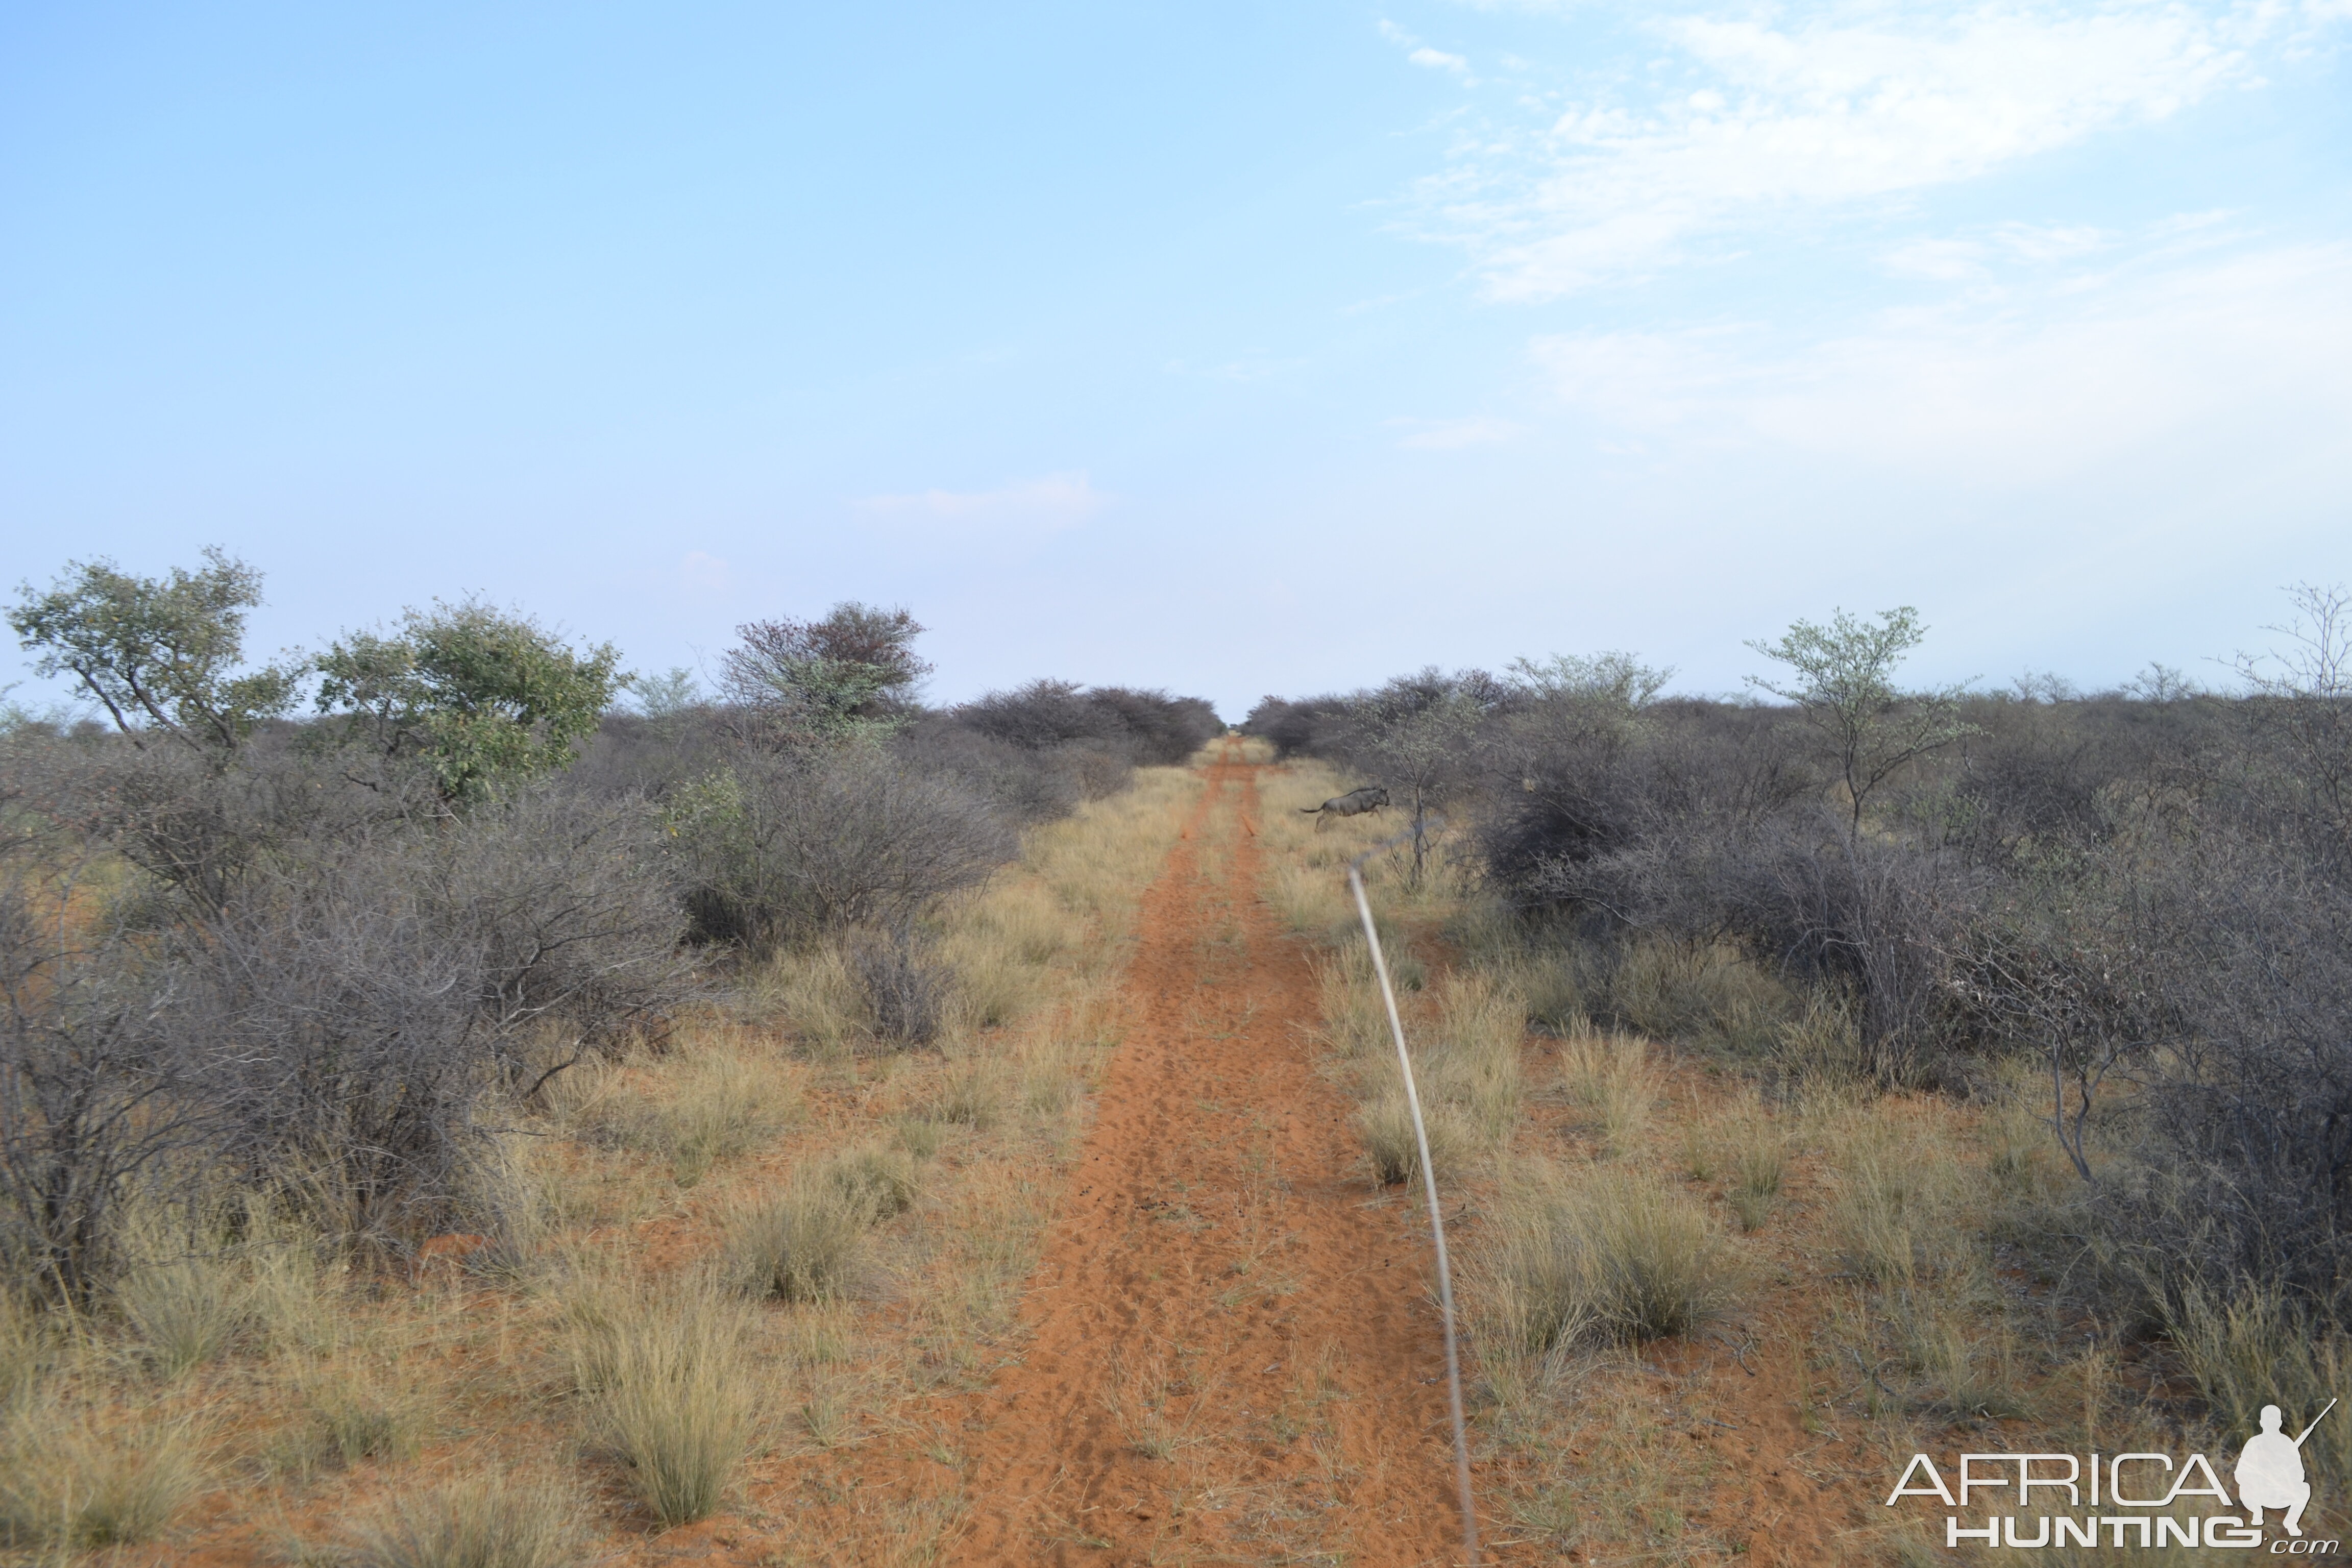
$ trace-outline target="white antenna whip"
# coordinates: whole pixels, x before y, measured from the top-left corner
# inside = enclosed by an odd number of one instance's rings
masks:
[[[1455,1316],[1444,1227],[1424,1121],[1392,985],[1360,870],[1362,860],[1384,846],[1378,846],[1348,865],[1348,879],[1362,923],[1397,1052],[1419,1156],[1433,1242],[1444,1331],[1445,1361],[1458,1500],[1468,1563],[1475,1568],[1480,1560],[1456,1337]]]

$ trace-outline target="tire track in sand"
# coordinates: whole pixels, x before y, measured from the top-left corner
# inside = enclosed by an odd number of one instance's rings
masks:
[[[1143,904],[1139,947],[1124,987],[1128,1029],[1101,1084],[1098,1116],[1073,1170],[1021,1313],[1028,1350],[966,1405],[967,1528],[945,1556],[957,1564],[1324,1562],[1387,1565],[1449,1563],[1456,1559],[1436,1313],[1428,1300],[1427,1247],[1410,1202],[1377,1194],[1360,1176],[1348,1100],[1315,1070],[1318,993],[1305,955],[1258,901],[1257,771],[1229,746],[1213,764],[1192,823]]]

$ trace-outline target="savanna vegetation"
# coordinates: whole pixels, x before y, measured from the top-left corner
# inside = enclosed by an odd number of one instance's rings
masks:
[[[1104,992],[1190,780],[1174,767],[1224,727],[1202,700],[1045,680],[953,709],[925,707],[913,617],[861,605],[742,626],[708,695],[692,671],[632,675],[614,652],[479,599],[440,604],[266,665],[244,658],[259,574],[216,551],[152,580],[93,561],[21,592],[8,620],[39,672],[72,683],[77,707],[7,713],[0,739],[0,1548],[39,1557],[157,1539],[174,1561],[552,1564],[741,1504],[748,1462],[850,1440],[899,1391],[971,1377],[1008,1308],[1097,1058],[1116,1037]],[[878,1340],[845,1300],[915,1302]]]
[[[1912,1452],[2229,1449],[2273,1401],[2299,1426],[2346,1388],[2351,1353],[2352,599],[2301,589],[2275,646],[2207,690],[2156,667],[2126,690],[1907,687],[1916,615],[1839,616],[1758,641],[1748,693],[1697,700],[1633,656],[1559,657],[1258,706],[1237,742],[1202,700],[1052,680],[933,708],[911,615],[862,605],[744,626],[711,672],[628,672],[615,651],[478,599],[439,604],[265,665],[244,657],[258,574],[217,551],[160,579],[77,563],[8,614],[26,655],[80,700],[0,723],[0,1543],[23,1560],[546,1566],[583,1562],[934,1563],[1046,1521],[1052,1550],[1129,1560],[1379,1561],[1446,1505],[1421,1352],[1371,1342],[1363,1321],[1409,1322],[1419,1279],[1365,1272],[1415,1229],[1420,1150],[1342,865],[1366,861],[1457,1246],[1481,1518],[1498,1561],[1942,1561],[1943,1542],[1872,1508]],[[984,1478],[1044,1474],[971,1413],[1025,1357],[1022,1295],[1055,1233],[1120,1246],[1136,1290],[1188,1298],[1162,1344],[1065,1324],[1057,1430],[1117,1433],[1082,1461],[1139,1491],[1116,1525],[1038,1494],[975,1532]],[[1151,1003],[1150,1092],[1113,1146],[1093,1120],[1108,1060]],[[2330,1418],[2305,1448],[2329,1530],[2352,1490],[2352,1422]],[[1312,806],[1374,784],[1388,809],[1329,822]],[[1096,1230],[1053,1230],[1056,1208],[1097,1189]]]
[[[2236,658],[2221,690],[2155,667],[2126,689],[2086,694],[2046,675],[2000,691],[1907,689],[1900,666],[1925,632],[1911,610],[1806,624],[1754,645],[1759,674],[1738,700],[1669,697],[1669,673],[1622,654],[1518,662],[1505,673],[1423,671],[1363,692],[1261,702],[1244,726],[1293,762],[1299,804],[1354,784],[1386,784],[1402,815],[1305,837],[1306,862],[1271,890],[1324,959],[1327,1032],[1358,1087],[1368,1170],[1396,1182],[1416,1163],[1361,944],[1324,868],[1391,834],[1389,908],[1438,1162],[1470,1194],[1463,1249],[1498,1529],[1560,1551],[1696,1557],[1745,1549],[1737,1520],[1696,1507],[1724,1478],[1656,1436],[1755,1426],[1687,1361],[1664,1397],[1645,1379],[1670,1344],[1736,1350],[1741,1373],[1775,1381],[1759,1358],[1795,1356],[1780,1380],[1814,1466],[1882,1496],[1913,1451],[2208,1447],[2223,1465],[2274,1401],[2295,1430],[2352,1388],[2352,598],[2301,588],[2270,653]],[[2304,1448],[2316,1494],[2337,1518],[2352,1479],[2352,1426],[2321,1425]],[[1815,1543],[1823,1555],[1942,1555],[1854,1514]]]

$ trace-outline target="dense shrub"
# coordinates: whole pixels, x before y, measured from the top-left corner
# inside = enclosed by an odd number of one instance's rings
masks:
[[[2164,1178],[2153,1188],[2119,1194],[2131,1235],[2163,1257],[2194,1262],[2205,1279],[2257,1282],[2352,1313],[2352,890],[2268,842],[2204,842],[2164,868],[2130,915],[2138,946],[2157,961],[2142,976],[2150,1044],[2128,1052],[2125,1067],[2146,1086],[2146,1132]]]
[[[743,754],[731,766],[677,793],[670,806],[671,829],[692,873],[689,907],[701,936],[761,947],[857,927],[896,928],[908,924],[941,897],[976,886],[1018,849],[1015,830],[986,801],[950,779],[919,773],[890,752],[861,747],[839,751]]]
[[[1128,765],[1108,752],[1089,747],[1057,747],[1042,752],[987,735],[944,714],[932,714],[909,724],[893,742],[893,751],[916,770],[953,780],[1021,823],[1054,820],[1075,811],[1084,800],[1118,788],[1129,774]]]
[[[1782,1010],[1742,1027],[1776,1059],[1819,1018],[1853,1031],[1862,1064],[1885,1080],[1988,1088],[1974,1060],[1999,1052],[2033,1057],[2083,1189],[2042,1239],[2085,1257],[2053,1260],[2055,1274],[2143,1293],[2141,1321],[2185,1321],[2197,1304],[2272,1290],[2283,1311],[2352,1322],[2352,835],[2351,600],[2304,591],[2295,637],[2283,658],[2242,661],[2240,696],[2197,694],[2171,677],[2088,697],[2045,679],[1995,697],[1933,693],[1936,710],[1884,688],[1874,710],[1894,738],[1864,739],[1900,761],[1883,774],[1856,775],[1815,716],[1793,706],[1657,698],[1622,655],[1520,667],[1514,689],[1496,698],[1472,677],[1406,677],[1383,691],[1435,698],[1446,685],[1481,715],[1452,745],[1446,787],[1470,817],[1491,883],[1605,1011],[1676,953],[1694,974],[1734,952],[1794,987],[1792,1002],[1748,992],[1726,1002]],[[1245,726],[1277,744],[1362,769],[1378,755],[1363,740],[1380,693],[1260,703]]]
[[[1224,729],[1209,704],[1199,699],[1174,699],[1165,692],[1113,687],[1086,689],[1068,681],[1041,679],[1010,691],[992,693],[951,710],[952,721],[981,734],[1035,752],[1074,746],[1098,750],[1131,765],[1180,763]]]
[[[848,971],[870,1005],[875,1033],[879,1039],[908,1045],[927,1044],[937,1037],[944,1026],[953,984],[953,972],[910,927],[902,926],[887,931],[856,931],[845,946]]]
[[[1328,755],[1336,747],[1338,734],[1347,714],[1347,700],[1335,695],[1292,700],[1270,695],[1261,699],[1245,718],[1241,727],[1244,733],[1264,738],[1273,743],[1278,760],[1303,755]]]
[[[1191,750],[1206,705],[1118,692],[1090,696],[1090,711],[1117,721],[1118,744],[1025,745],[931,714],[843,742],[753,745],[708,706],[607,719],[573,771],[453,799],[427,766],[352,752],[328,732],[267,720],[243,729],[234,752],[138,744],[138,736],[16,720],[0,737],[0,1264],[11,1279],[51,1297],[86,1297],[120,1267],[116,1215],[144,1186],[224,1178],[274,1190],[336,1233],[394,1247],[459,1222],[505,1104],[592,1052],[661,1025],[694,990],[688,936],[759,947],[823,934],[838,935],[883,1036],[919,1043],[940,1030],[952,988],[917,923],[941,899],[977,885],[1017,850],[1019,825],[1061,815],[1121,782],[1137,759]]]
[[[217,923],[181,945],[163,1002],[171,1032],[189,1058],[193,1084],[216,1121],[218,1151],[252,1184],[268,1187],[295,1177],[325,1223],[351,1234],[388,1238],[420,1236],[442,1226],[477,1144],[476,1108],[495,1083],[499,1058],[513,1044],[483,1004],[491,988],[488,952],[477,934],[451,925],[383,853],[360,848],[257,887]]]
[[[131,1189],[161,1178],[172,1163],[205,1146],[212,1128],[200,1100],[187,1092],[186,1063],[172,1033],[158,1026],[152,963],[138,946],[102,929],[77,932],[68,918],[70,889],[41,886],[30,867],[14,863],[0,868],[0,1266],[7,1279],[53,1300],[84,1297],[117,1263],[117,1215]]]
[[[486,1017],[509,1037],[543,1021],[575,1041],[605,1046],[658,1018],[688,993],[688,968],[678,954],[687,930],[682,894],[653,814],[642,801],[594,802],[541,789],[506,801],[396,849],[400,866],[382,874],[415,879],[419,900],[449,929],[465,933],[480,949],[479,1002]]]
[[[307,1213],[329,1232],[398,1247],[469,1218],[467,1193],[495,1185],[496,1131],[512,1107],[589,1054],[661,1029],[719,942],[755,953],[782,942],[828,939],[884,1038],[928,1041],[944,1026],[954,972],[927,943],[924,917],[1017,853],[1020,829],[1120,787],[1138,764],[1181,762],[1223,727],[1202,700],[1048,681],[942,713],[919,707],[920,626],[907,611],[843,603],[821,619],[751,621],[721,661],[721,700],[704,700],[690,672],[625,677],[610,645],[579,645],[520,614],[470,601],[408,613],[392,632],[346,634],[319,657],[248,669],[240,650],[246,613],[260,603],[260,574],[215,550],[200,571],[142,580],[102,562],[72,565],[48,592],[27,589],[8,619],[41,673],[70,676],[107,721],[40,721],[0,706],[0,1290],[89,1300],[124,1267],[122,1215],[159,1194],[187,1210],[224,1180]],[[641,710],[611,710],[625,688]]]

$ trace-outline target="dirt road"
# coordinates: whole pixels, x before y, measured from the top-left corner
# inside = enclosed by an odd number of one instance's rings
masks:
[[[1144,908],[1139,947],[1127,981],[1128,1031],[1101,1087],[1099,1114],[1073,1171],[1022,1314],[1028,1349],[987,1388],[962,1400],[969,1515],[947,1561],[965,1564],[1337,1561],[1357,1565],[1437,1564],[1455,1561],[1436,1314],[1428,1299],[1426,1245],[1407,1199],[1376,1194],[1360,1173],[1347,1101],[1316,1069],[1317,990],[1306,958],[1258,900],[1257,769],[1227,752]]]

